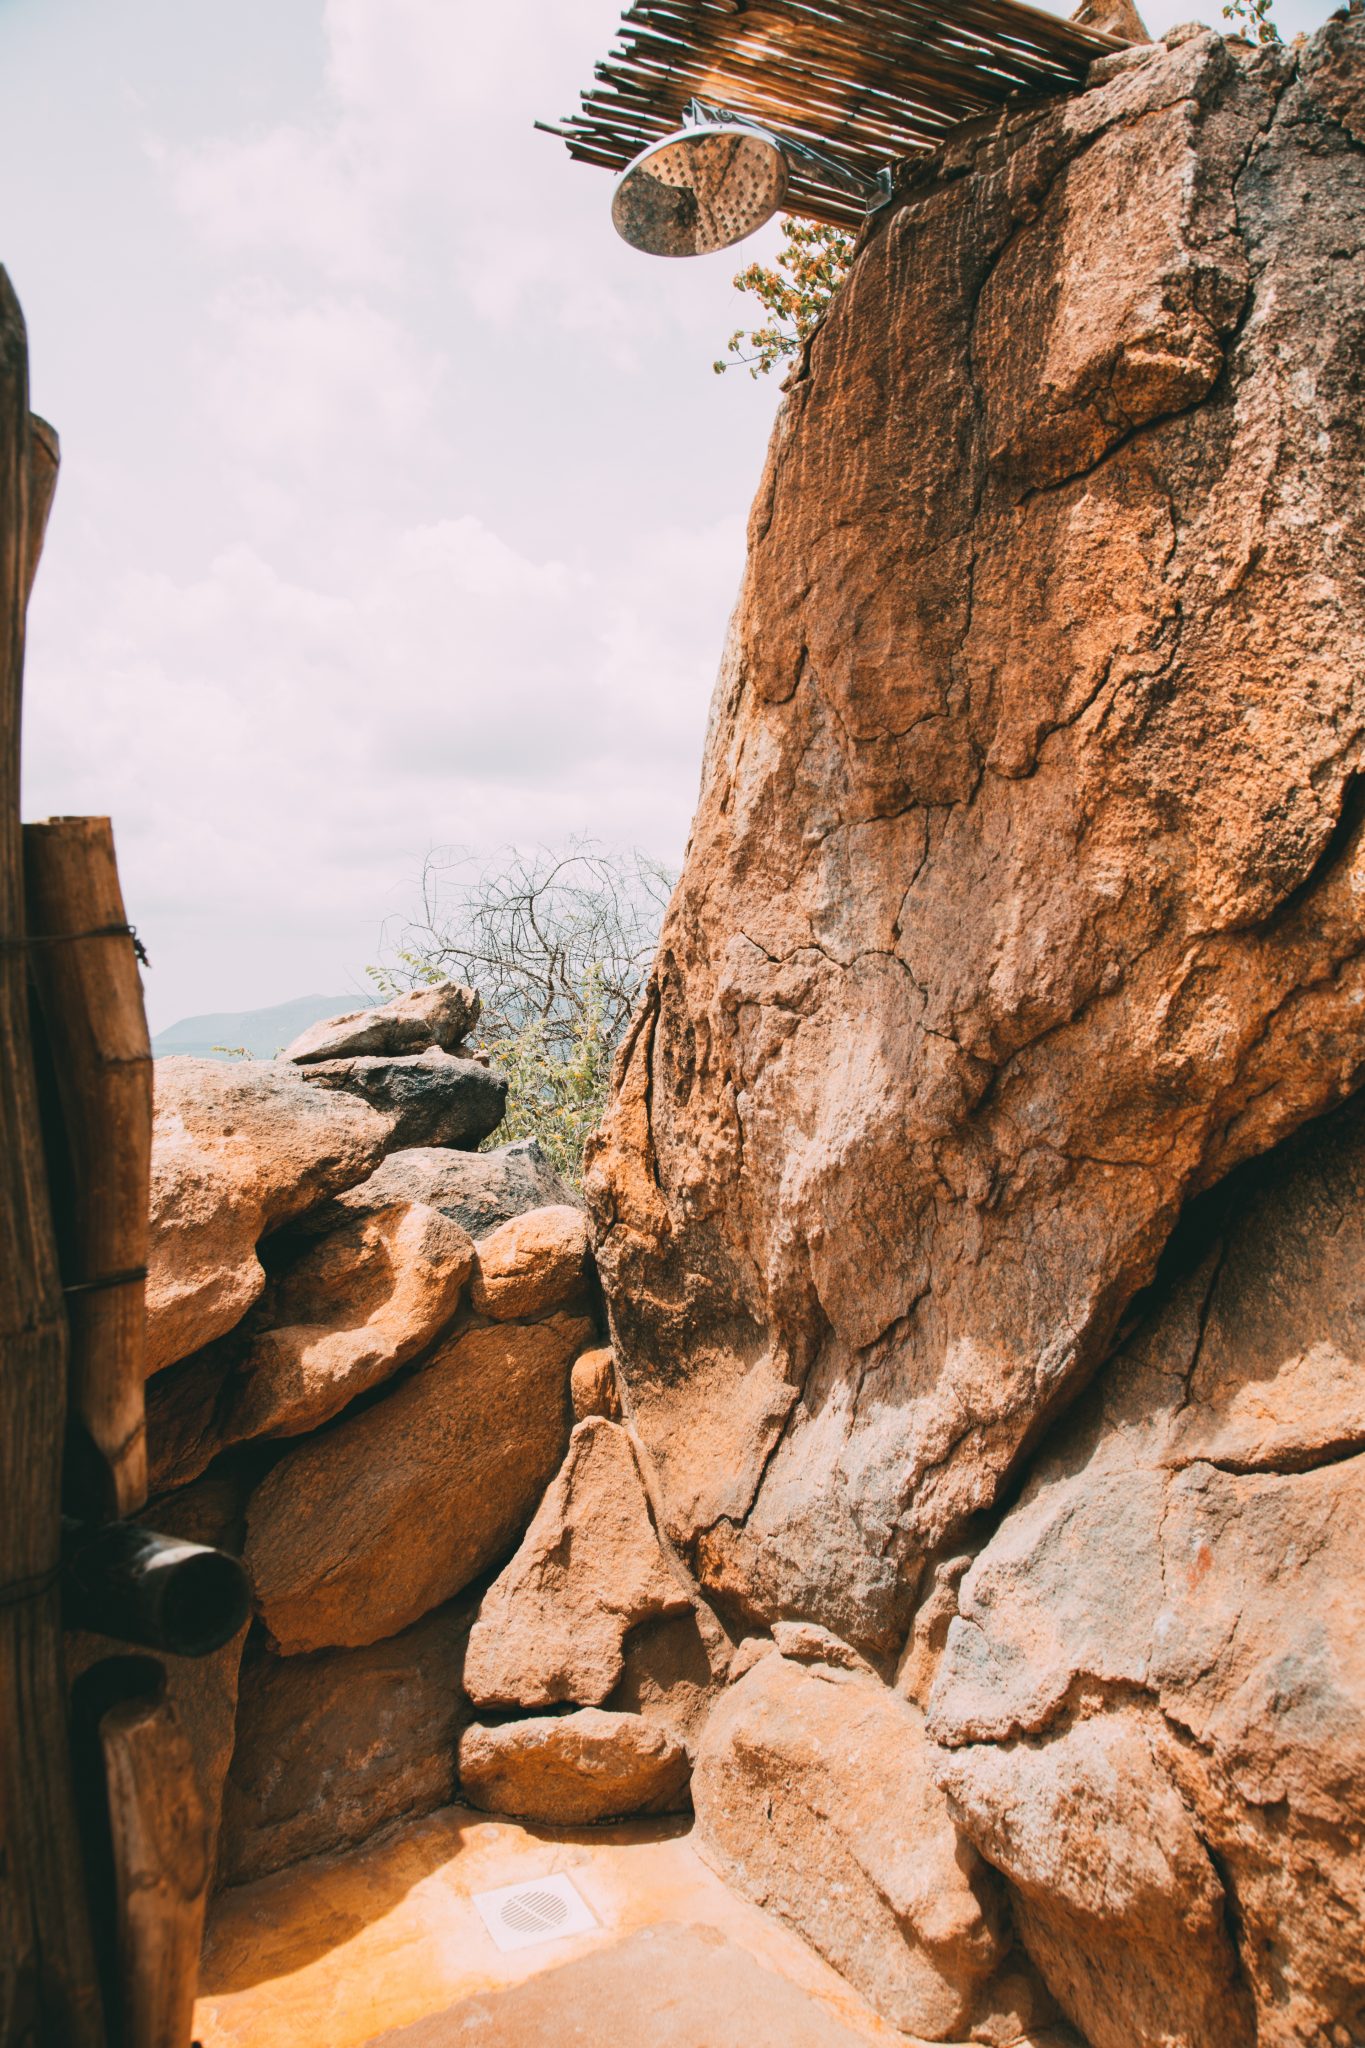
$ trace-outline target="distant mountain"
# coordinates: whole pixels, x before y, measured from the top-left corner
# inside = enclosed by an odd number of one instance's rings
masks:
[[[255,1011],[232,1013],[211,1013],[190,1017],[171,1026],[154,1037],[151,1048],[156,1056],[187,1055],[223,1058],[228,1056],[218,1048],[244,1048],[255,1059],[271,1059],[312,1023],[371,1006],[371,999],[363,995],[350,994],[334,996],[311,995]]]

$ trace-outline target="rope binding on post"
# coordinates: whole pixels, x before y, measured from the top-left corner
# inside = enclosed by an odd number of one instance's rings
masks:
[[[109,937],[130,938],[139,964],[150,969],[151,964],[144,945],[134,925],[114,923],[79,932],[18,937],[0,938],[0,953],[22,952],[31,948],[72,943],[90,939]]]

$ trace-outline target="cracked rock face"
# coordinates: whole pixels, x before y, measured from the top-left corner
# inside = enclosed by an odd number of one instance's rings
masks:
[[[944,1789],[971,1812],[975,1837],[1012,1879],[1015,1922],[1052,1985],[1063,1987],[1071,2015],[1082,2020],[1093,2048],[1179,2043],[1191,2048],[1244,2048],[1258,2036],[1227,1924],[1227,1901],[1213,1864],[1177,1791],[1155,1763],[1146,1729],[1120,1714],[1080,1723],[1045,1745],[1015,1754],[993,1751],[951,1760],[940,1774]]]
[[[1193,1219],[1173,1249],[1191,1263],[1160,1291],[1160,1304],[1077,1409],[964,1579],[929,1707],[928,1730],[944,1748],[939,1778],[976,1845],[1015,1885],[1024,1935],[1056,1993],[1096,2048],[1152,2048],[1167,2041],[1281,2048],[1365,2033],[1365,1858],[1359,1791],[1365,1780],[1365,1657],[1358,1617],[1365,1556],[1365,1103],[1357,1098],[1216,1198],[1214,1219]]]
[[[741,1891],[791,1923],[895,2025],[929,2040],[956,2040],[966,2033],[1007,1944],[1001,1938],[994,1878],[959,1835],[935,1780],[920,1713],[874,1679],[823,1665],[807,1668],[771,1652],[739,1679],[712,1713],[699,1748],[693,1782],[698,1844],[708,1860]]]
[[[1103,1357],[1188,1198],[1350,1091],[1362,1071],[1365,667],[1361,353],[1365,343],[1365,22],[1335,23],[1302,52],[1239,49],[1204,31],[1104,62],[1089,92],[964,132],[879,218],[787,398],[751,522],[749,566],[715,700],[691,848],[588,1182],[625,1408],[655,1467],[667,1531],[733,1626],[812,1620],[877,1660],[903,1644],[921,1562],[1000,1489]],[[1215,1472],[1209,1487],[1255,1494],[1284,1482]],[[1250,1440],[1273,1422],[1247,1409],[1226,1423]]]

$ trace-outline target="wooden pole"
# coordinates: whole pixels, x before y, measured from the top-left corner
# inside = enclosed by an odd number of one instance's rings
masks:
[[[0,270],[0,2048],[103,2048],[104,2032],[77,1838],[59,1635],[60,1490],[65,1409],[65,1326],[41,1140],[29,1023],[19,802],[19,747],[26,603],[41,543],[43,500],[50,499],[55,449],[29,414],[26,337],[22,315],[7,276]]]
[[[171,1705],[163,1698],[130,1701],[109,1710],[101,1723],[115,1874],[121,2048],[189,2048],[209,1880],[208,1824],[189,1746]]]
[[[210,1879],[207,1818],[189,1745],[165,1693],[165,1671],[156,1665],[157,1681],[143,1696],[132,1696],[110,1707],[99,1722],[113,1862],[116,1993],[111,1994],[120,2048],[190,2048],[199,1959]]]
[[[119,1654],[100,1660],[77,1678],[72,1693],[74,1745],[96,1909],[94,1925],[106,1991],[110,2036],[119,2048],[190,2048],[199,1953],[211,1874],[207,1817],[187,1739],[166,1696],[166,1670],[152,1657]]]
[[[145,1502],[147,1490],[144,1375],[152,1105],[152,1059],[134,943],[128,933],[109,820],[103,818],[58,818],[23,828],[31,975],[39,996],[49,1077],[48,1157],[64,1162],[55,1206],[69,1329],[67,1510],[85,1520],[130,1516]]]

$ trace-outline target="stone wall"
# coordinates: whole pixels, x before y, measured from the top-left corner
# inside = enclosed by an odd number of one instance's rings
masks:
[[[207,1660],[170,1660],[170,1691],[193,1748],[219,1846],[219,1881],[246,1879],[454,1798],[457,1739],[472,1713],[460,1675],[480,1589],[515,1548],[569,1446],[576,1362],[582,1400],[611,1399],[610,1355],[599,1348],[599,1301],[584,1217],[531,1141],[483,1153],[474,1149],[500,1122],[507,1084],[462,1045],[479,1009],[471,992],[450,985],[313,1029],[275,1062],[167,1059],[157,1062],[148,1388],[149,1524],[241,1553],[256,1594],[251,1628]],[[73,1676],[109,1646],[83,1635],[67,1639]]]

